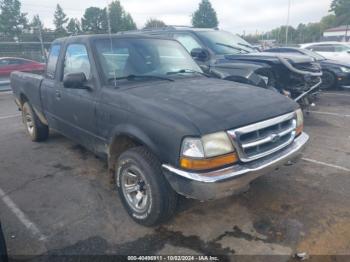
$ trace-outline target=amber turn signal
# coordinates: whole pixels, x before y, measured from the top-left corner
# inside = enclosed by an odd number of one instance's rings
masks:
[[[192,170],[208,170],[236,163],[238,161],[238,157],[236,153],[232,153],[230,154],[224,155],[222,156],[204,159],[194,159],[182,157],[180,160],[180,166],[185,169]]]
[[[296,128],[296,136],[298,136],[303,132],[304,126],[303,124],[301,125],[300,126]]]

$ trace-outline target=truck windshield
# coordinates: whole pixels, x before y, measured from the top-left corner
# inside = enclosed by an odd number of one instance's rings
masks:
[[[218,55],[235,54],[257,52],[257,50],[247,42],[243,39],[237,35],[235,35],[225,31],[199,31],[197,33],[199,37],[208,47]]]
[[[202,73],[201,69],[194,61],[184,47],[175,41],[162,39],[142,39],[138,38],[118,39],[117,38],[111,39],[108,38],[104,39],[99,39],[95,41],[99,61],[106,81],[114,79],[125,79],[129,81],[139,79],[160,79],[168,76],[170,72],[187,72],[194,72],[198,72]],[[143,78],[140,76],[152,76],[154,77]],[[137,78],[129,76],[138,76]]]

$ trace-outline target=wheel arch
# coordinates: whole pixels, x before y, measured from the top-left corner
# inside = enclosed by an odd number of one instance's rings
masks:
[[[110,178],[110,181],[113,185],[115,182],[114,178],[115,168],[116,164],[120,155],[127,150],[134,147],[141,146],[146,148],[159,159],[159,156],[156,145],[148,135],[143,131],[135,126],[131,125],[121,125],[116,127],[112,133],[109,140],[107,153],[108,157],[108,170]]]

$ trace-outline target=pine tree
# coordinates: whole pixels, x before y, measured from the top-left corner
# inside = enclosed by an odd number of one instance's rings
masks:
[[[17,0],[1,0],[0,3],[0,32],[6,35],[14,37],[14,36],[18,37],[22,34],[23,29],[27,27],[28,23],[26,16],[28,14],[22,13],[21,12],[21,3]]]
[[[108,7],[111,30],[112,33],[117,33],[117,32],[129,30],[136,29],[136,25],[131,16],[129,13],[126,13],[119,0],[115,0]]]
[[[90,7],[85,10],[85,11],[84,15],[82,19],[82,28],[83,32],[88,33],[93,33],[97,34],[102,33],[107,33],[108,31],[108,25],[106,9],[101,9],[97,7]]]
[[[150,18],[146,23],[144,28],[146,29],[155,28],[159,28],[166,27],[166,25],[163,21],[156,19]]]
[[[69,19],[67,17],[62,8],[59,4],[57,4],[55,13],[54,14],[54,19],[55,31],[57,35],[62,36],[67,34],[67,32],[65,28],[65,26]]]
[[[68,34],[73,35],[77,35],[81,32],[81,28],[79,20],[74,18],[71,18],[69,21],[69,22],[66,29],[68,33]]]
[[[194,27],[205,28],[214,28],[218,26],[218,21],[216,12],[213,8],[209,0],[202,0],[197,11],[193,14],[192,19],[192,24]]]

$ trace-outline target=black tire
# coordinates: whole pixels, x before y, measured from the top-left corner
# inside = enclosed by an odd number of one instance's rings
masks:
[[[9,261],[7,259],[7,252],[5,240],[2,230],[1,225],[0,223],[0,262],[5,262]]]
[[[32,141],[37,142],[45,141],[48,138],[49,134],[49,127],[41,122],[29,103],[25,102],[22,107],[22,117],[24,125],[25,125],[27,134],[29,135]]]
[[[128,150],[121,154],[116,167],[115,178],[118,191],[123,204],[129,215],[138,223],[145,226],[153,226],[166,221],[171,218],[175,211],[177,203],[177,195],[171,187],[161,171],[161,164],[155,156],[144,147],[136,147]],[[142,209],[138,209],[132,204],[130,199],[132,196],[127,195],[126,187],[124,181],[127,181],[130,173],[141,178],[139,181],[134,177],[130,178],[137,180],[134,184],[138,186],[138,190],[128,194],[142,195],[147,196],[147,201],[142,197],[141,203],[146,206]],[[133,187],[132,184],[129,188]]]
[[[336,87],[337,79],[335,75],[332,72],[328,71],[323,71],[322,82],[321,89],[324,90],[328,90],[332,89]]]

